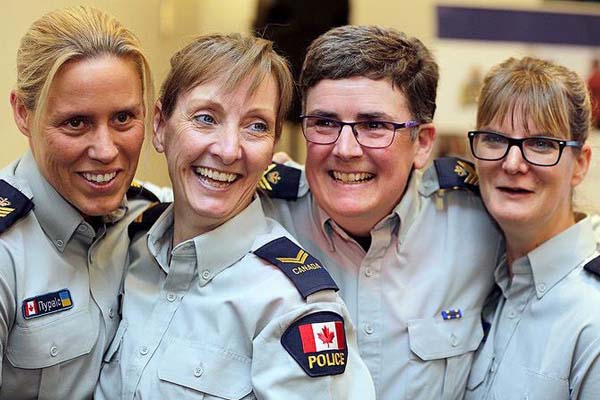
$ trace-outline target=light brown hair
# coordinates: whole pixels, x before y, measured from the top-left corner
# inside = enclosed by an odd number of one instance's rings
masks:
[[[138,69],[143,91],[146,127],[152,127],[153,85],[149,66],[138,39],[115,18],[95,8],[83,6],[52,11],[34,22],[21,40],[17,53],[17,81],[15,94],[28,110],[35,113],[32,129],[37,130],[46,106],[50,87],[61,66],[67,62],[108,55],[132,60]]]
[[[576,73],[564,67],[551,62],[530,57],[519,59],[511,58],[493,67],[485,77],[478,100],[477,125],[478,130],[496,122],[500,123],[510,116],[514,127],[517,113],[524,125],[524,129],[529,133],[528,120],[545,134],[571,139],[585,144],[591,127],[591,112],[590,99],[585,83]]]
[[[406,96],[411,113],[418,122],[427,123],[433,120],[436,107],[436,93],[439,76],[438,67],[431,53],[420,40],[393,29],[374,26],[353,26],[349,25],[332,29],[315,40],[308,49],[300,77],[300,90],[305,100],[307,90],[325,79],[337,80],[360,76],[375,80],[387,79]]]
[[[275,137],[279,138],[284,120],[290,106],[293,92],[293,81],[287,61],[273,50],[272,42],[267,40],[250,36],[244,36],[236,33],[227,35],[220,34],[200,36],[173,55],[171,59],[171,68],[161,88],[160,99],[164,118],[168,119],[174,111],[179,96],[200,84],[222,77],[227,77],[223,90],[228,93],[249,76],[253,76],[250,91],[256,90],[263,80],[269,76],[273,76],[278,86],[278,104],[276,118]]]

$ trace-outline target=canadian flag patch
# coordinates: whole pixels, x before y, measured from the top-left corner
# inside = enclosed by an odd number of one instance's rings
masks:
[[[32,317],[38,313],[38,308],[35,300],[25,301],[24,313],[26,318]]]
[[[345,347],[345,339],[343,322],[339,321],[331,321],[333,322],[317,323],[301,325],[297,328],[299,329],[304,353],[320,352],[327,350],[343,350]]]
[[[344,320],[339,314],[329,311],[324,311],[307,315],[292,323],[283,334],[281,340],[282,345],[292,357],[309,376],[314,377],[343,374],[346,366],[348,354],[346,340]]]

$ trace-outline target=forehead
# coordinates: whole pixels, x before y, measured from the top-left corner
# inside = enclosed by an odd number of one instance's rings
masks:
[[[403,92],[392,85],[391,81],[387,79],[375,80],[364,77],[353,77],[344,79],[335,80],[327,79],[321,81],[306,91],[306,113],[309,114],[315,111],[334,114],[339,116],[352,117],[357,115],[381,113],[396,118],[407,118],[410,114],[406,98]]]

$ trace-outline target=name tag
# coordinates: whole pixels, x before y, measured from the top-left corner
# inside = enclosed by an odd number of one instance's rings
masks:
[[[62,289],[62,290],[33,297],[24,300],[22,304],[22,314],[25,319],[31,319],[58,312],[65,311],[73,307],[73,302],[69,289]]]

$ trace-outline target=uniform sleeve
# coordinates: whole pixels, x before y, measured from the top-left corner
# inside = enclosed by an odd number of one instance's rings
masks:
[[[575,372],[571,383],[573,386],[571,394],[571,399],[588,400],[595,400],[600,399],[600,338],[596,338],[591,344],[583,353],[583,357],[576,361],[574,368]]]
[[[0,242],[0,387],[2,384],[2,365],[8,339],[8,335],[14,322],[14,318],[16,310],[14,291],[15,285],[14,262],[4,243]]]
[[[375,399],[374,387],[368,370],[358,353],[356,334],[343,303],[318,302],[303,305],[283,315],[273,319],[253,341],[252,376],[253,390],[258,400],[302,399],[323,400],[366,400]],[[311,340],[319,335],[325,340],[321,342],[326,351],[320,351]],[[298,356],[305,357],[305,367],[292,355],[294,345]],[[341,347],[347,348],[347,355],[343,355]],[[335,338],[345,336],[345,343]],[[344,369],[340,374],[340,368],[343,361]],[[326,348],[336,348],[341,351],[328,350]],[[340,319],[343,323],[343,333],[340,323]],[[303,338],[299,331],[304,331]],[[313,366],[313,371],[306,369]],[[312,337],[310,332],[315,331]]]

